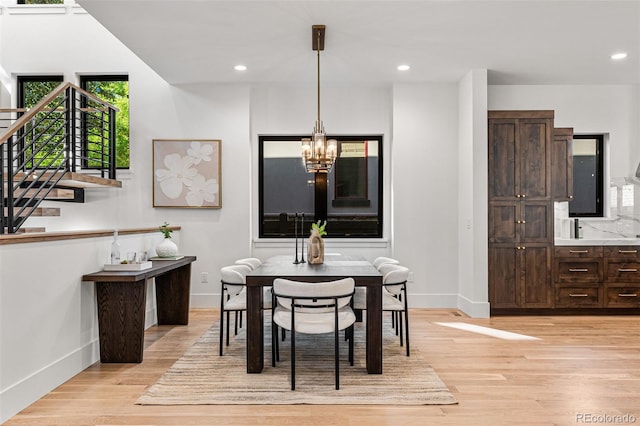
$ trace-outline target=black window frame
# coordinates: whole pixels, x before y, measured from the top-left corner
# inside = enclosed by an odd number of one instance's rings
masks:
[[[383,154],[384,138],[382,134],[377,135],[327,135],[327,139],[337,139],[339,146],[342,141],[349,142],[363,140],[375,140],[378,144],[378,163],[376,168],[378,183],[377,188],[367,187],[369,194],[373,191],[377,192],[377,204],[375,233],[371,235],[363,235],[359,233],[336,232],[330,225],[332,219],[328,217],[327,234],[324,238],[361,238],[365,239],[376,238],[383,238],[384,208],[384,192],[383,167],[384,163]],[[264,143],[271,141],[289,141],[293,143],[298,142],[309,135],[258,135],[258,175],[259,211],[258,238],[293,238],[293,234],[290,229],[281,235],[266,234],[264,225],[265,221],[264,174],[265,170],[264,163]],[[327,211],[333,200],[329,200],[329,195],[327,189],[327,173],[308,173],[309,179],[315,179],[314,190],[314,218],[319,217],[321,221],[327,218]],[[312,218],[306,218],[305,228],[298,235],[308,235]],[[317,205],[319,200],[324,200],[324,205]],[[339,158],[334,167],[338,167]],[[354,204],[360,207],[361,204]],[[295,214],[289,211],[290,215]],[[288,227],[291,228],[291,221]],[[302,157],[300,161],[302,167]],[[322,183],[324,178],[324,188]],[[337,207],[334,202],[333,207]],[[348,207],[349,203],[343,207]]]
[[[104,75],[92,75],[81,75],[79,78],[79,84],[80,88],[90,93],[92,92],[87,87],[87,83],[91,81],[124,81],[129,82],[129,76],[126,74],[120,74],[116,75],[110,74]],[[121,170],[129,170],[131,166],[130,155],[131,140],[130,135],[130,126],[129,128],[129,136],[127,134],[129,151],[129,166],[124,166],[118,165],[116,159],[116,169]],[[94,167],[89,165],[86,155],[83,155],[82,169],[95,169],[99,167]],[[88,138],[85,134],[82,139],[85,144],[83,148],[86,152],[86,145],[88,143]],[[86,129],[88,126],[83,122],[82,129]],[[83,116],[83,120],[85,120],[87,116]],[[93,95],[100,97],[97,93]]]
[[[571,208],[576,205],[573,201],[579,200],[580,192],[575,190],[581,185],[578,173],[579,169],[574,162],[573,173],[574,197],[569,203],[569,217],[585,218],[594,217],[604,217],[604,134],[574,134],[572,139],[592,139],[596,140],[596,157],[595,161],[596,169],[596,173],[595,198],[595,209],[588,211],[577,212]],[[576,157],[574,153],[574,159]]]

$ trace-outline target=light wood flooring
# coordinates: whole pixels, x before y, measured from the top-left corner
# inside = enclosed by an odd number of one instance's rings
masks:
[[[184,333],[166,334],[173,326],[153,327],[146,332],[144,361],[140,364],[95,364],[10,419],[5,425],[266,425],[417,425],[559,425],[600,424],[640,424],[640,316],[552,316],[496,317],[488,319],[471,319],[453,310],[414,309],[410,311],[412,347],[422,352],[458,400],[458,405],[436,406],[138,406],[133,403],[217,318],[216,310],[192,310],[189,326],[182,326]],[[511,341],[442,326],[434,323],[460,321],[538,337],[537,341]]]

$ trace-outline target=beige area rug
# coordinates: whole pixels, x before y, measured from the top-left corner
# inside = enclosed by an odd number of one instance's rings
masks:
[[[255,404],[355,404],[382,405],[386,404],[407,405],[455,404],[457,402],[446,386],[418,350],[413,349],[409,358],[388,323],[384,323],[383,375],[369,375],[366,371],[365,359],[364,324],[356,324],[355,359],[353,368],[347,361],[348,343],[341,338],[340,390],[335,390],[334,380],[333,335],[296,335],[296,391],[290,391],[290,338],[280,344],[280,361],[275,368],[271,366],[270,331],[267,326],[265,344],[265,365],[262,374],[246,374],[244,329],[225,348],[223,357],[218,355],[219,323],[215,323],[167,372],[140,397],[136,403],[142,405]],[[270,323],[268,316],[264,323]]]

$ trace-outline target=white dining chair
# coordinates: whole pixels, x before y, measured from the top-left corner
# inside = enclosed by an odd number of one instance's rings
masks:
[[[226,315],[226,346],[229,346],[230,340],[230,313],[235,312],[234,329],[235,336],[238,334],[238,328],[243,326],[242,325],[238,315],[247,310],[246,285],[246,274],[252,270],[248,265],[237,264],[221,268],[221,291],[220,314],[220,342],[219,355],[223,356],[223,347],[225,331],[225,313]],[[271,293],[271,287],[263,289],[263,305],[265,309],[271,309],[272,298]]]
[[[235,264],[246,265],[250,267],[253,270],[262,265],[262,261],[258,258],[252,257],[249,257],[245,258],[239,259],[235,261]]]
[[[313,283],[309,282],[299,282],[278,278],[273,281],[272,338],[272,366],[276,366],[277,353],[279,349],[278,338],[278,327],[291,331],[291,390],[295,390],[295,361],[296,333],[319,334],[334,333],[335,390],[339,390],[339,332],[345,329],[349,345],[349,362],[353,367],[353,326],[357,318],[351,306],[355,285],[354,279],[347,278],[334,281]]]
[[[373,266],[377,269],[379,269],[381,265],[386,264],[400,264],[400,262],[396,259],[388,257],[381,256],[374,259],[373,263],[372,261]]]
[[[410,357],[409,334],[408,299],[407,295],[406,286],[410,270],[402,265],[387,263],[380,266],[379,270],[383,275],[383,284],[382,307],[383,312],[392,312],[392,325],[400,339],[400,346],[406,346],[406,355]],[[366,310],[366,291],[359,291],[357,287],[354,296],[353,306],[355,310]]]

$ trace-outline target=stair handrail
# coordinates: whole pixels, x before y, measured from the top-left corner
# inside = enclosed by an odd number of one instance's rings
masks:
[[[120,109],[70,82],[63,82],[31,108],[22,113],[0,136],[0,211],[2,212],[0,234],[16,232],[44,199],[61,180],[66,172],[75,172],[76,158],[88,167],[93,168],[89,162],[96,162],[103,177],[106,169],[110,179],[115,179],[116,169],[115,128],[115,113]],[[104,144],[105,140],[108,144],[108,153],[105,161],[104,150],[100,157],[76,156],[76,143],[87,143],[91,142],[83,132],[77,134],[76,127],[78,119],[74,111],[79,111],[89,117],[95,112],[108,118],[106,122],[100,117],[102,129],[108,128],[106,137],[99,136]],[[50,114],[63,113],[64,117],[60,127],[52,128],[53,123],[48,124],[44,131],[54,130],[44,141],[45,145],[36,146],[35,135],[28,145],[16,145],[17,140],[25,141],[24,131],[33,123],[42,123]],[[55,161],[45,165],[43,157],[38,162],[35,156],[51,142],[58,145],[51,158]],[[61,129],[63,133],[64,144],[62,148],[55,139]],[[37,187],[36,195],[25,196],[27,191]],[[27,148],[31,149],[31,157],[27,160],[23,157]],[[86,102],[93,102],[98,105],[85,108]],[[46,114],[43,119],[36,116],[41,112]],[[15,157],[19,162],[14,169],[13,164]],[[36,136],[48,136],[41,131]],[[31,161],[31,165],[27,169],[27,161]],[[56,100],[62,96],[62,101]],[[99,145],[103,150],[105,145]],[[86,146],[82,150],[89,150]]]
[[[0,145],[4,144],[7,140],[21,128],[39,112],[64,91],[68,88],[71,87],[85,96],[110,108],[119,111],[119,108],[99,98],[74,84],[70,82],[63,82],[31,108],[27,110],[11,125],[7,129],[4,133],[0,135]],[[18,111],[25,109],[12,109]]]

